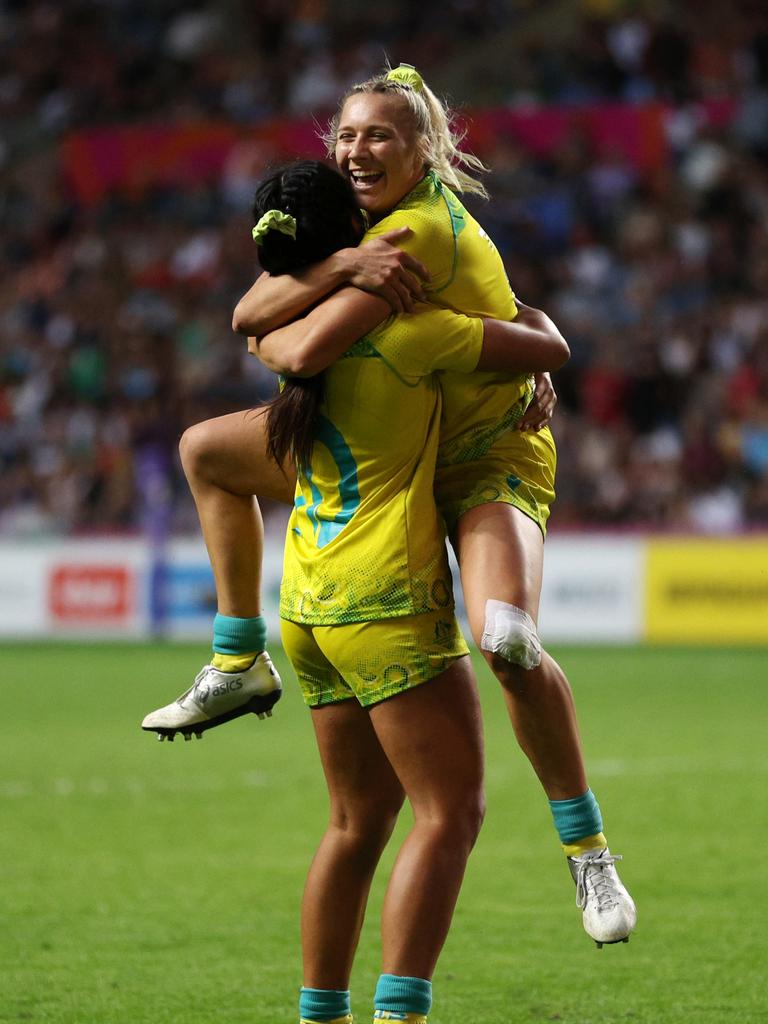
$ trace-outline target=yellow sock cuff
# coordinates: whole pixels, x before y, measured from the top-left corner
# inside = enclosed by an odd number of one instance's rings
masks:
[[[567,857],[577,857],[590,850],[606,848],[608,844],[604,834],[601,832],[594,835],[584,837],[577,842],[569,844],[563,844],[563,849]]]
[[[240,672],[244,671],[251,667],[258,653],[250,653],[238,655],[228,655],[215,652],[212,657],[211,662],[212,666],[219,671],[231,673]]]
[[[300,1024],[353,1024],[353,1017],[351,1013],[334,1019],[330,1021],[320,1022],[305,1018],[301,1018]]]

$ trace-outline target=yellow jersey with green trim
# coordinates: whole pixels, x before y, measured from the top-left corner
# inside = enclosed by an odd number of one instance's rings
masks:
[[[492,240],[449,188],[444,185],[434,171],[430,171],[389,215],[368,230],[366,240],[403,226],[411,228],[411,236],[398,243],[399,247],[421,260],[430,272],[432,279],[425,289],[430,302],[468,315],[513,320],[517,314],[517,308],[501,257]],[[523,415],[533,391],[533,380],[530,375],[480,371],[469,376],[455,373],[442,373],[443,409],[437,465],[453,465],[482,458],[496,441]]]
[[[482,349],[483,321],[426,304],[413,314],[393,316],[361,340],[324,372],[325,386],[309,467],[299,471],[294,504],[287,531],[280,605],[281,617],[293,622],[326,625],[394,618],[453,607],[451,576],[446,554],[443,523],[435,505],[433,486],[442,401],[435,370],[470,373],[476,366]]]

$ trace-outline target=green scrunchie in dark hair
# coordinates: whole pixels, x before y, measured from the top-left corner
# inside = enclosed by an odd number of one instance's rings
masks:
[[[257,245],[261,245],[268,232],[274,229],[296,240],[297,220],[292,216],[276,209],[271,209],[263,214],[252,231],[252,236]]]

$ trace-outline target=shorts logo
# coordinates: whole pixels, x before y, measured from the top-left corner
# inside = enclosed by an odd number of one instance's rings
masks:
[[[453,633],[452,623],[450,621],[442,620],[438,620],[435,624],[435,640],[439,641],[448,639],[452,637]]]

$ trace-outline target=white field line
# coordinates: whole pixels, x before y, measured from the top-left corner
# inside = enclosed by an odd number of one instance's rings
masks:
[[[0,799],[8,800],[37,798],[51,796],[65,798],[76,796],[88,796],[99,797],[128,794],[136,797],[146,793],[169,792],[221,792],[235,788],[244,789],[269,787],[269,777],[265,772],[249,771],[234,777],[216,776],[206,772],[205,778],[187,778],[163,779],[132,777],[109,779],[94,776],[78,778],[63,776],[46,780],[0,779]]]
[[[181,793],[221,792],[234,789],[268,788],[272,782],[267,772],[249,771],[234,776],[216,775],[210,772],[201,777],[180,776],[175,778],[163,778],[132,776],[108,779],[100,776],[70,777],[64,776],[43,780],[32,780],[20,778],[0,778],[0,799],[10,800],[52,796],[64,798],[75,796],[101,797],[126,794],[138,796],[160,792]],[[700,775],[733,773],[768,774],[768,759],[722,758],[694,758],[670,755],[651,758],[622,758],[588,760],[587,767],[591,777]],[[487,780],[493,784],[509,782],[509,766],[499,761],[488,765]],[[514,770],[526,770],[519,765]]]

